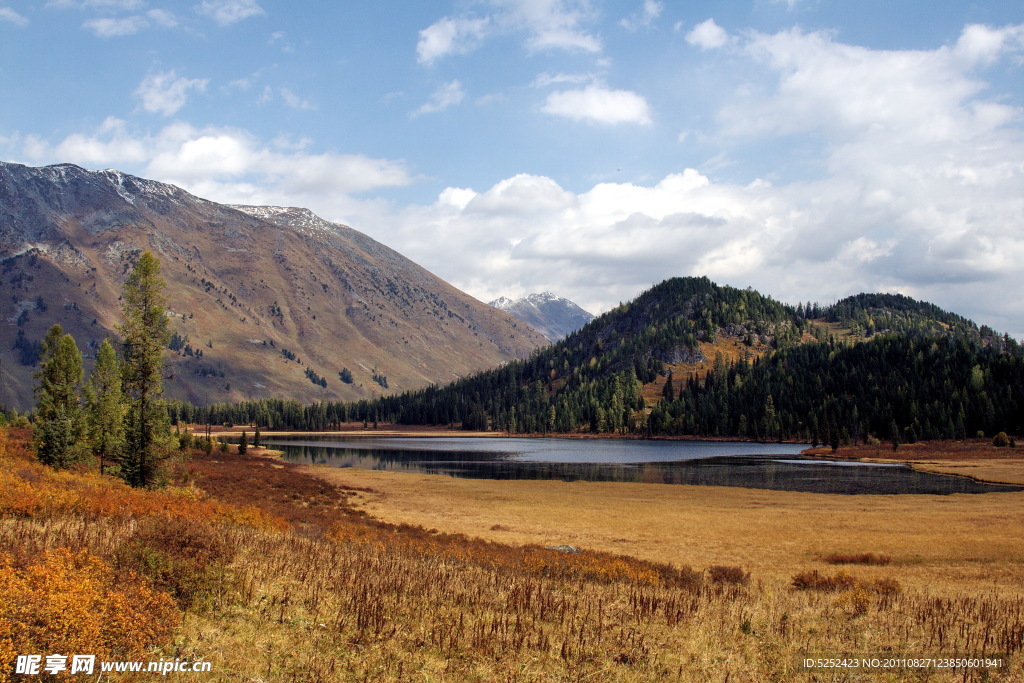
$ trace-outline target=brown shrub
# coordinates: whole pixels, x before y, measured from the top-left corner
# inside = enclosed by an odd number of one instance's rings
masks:
[[[820,558],[826,563],[835,565],[844,564],[855,564],[885,566],[891,563],[892,559],[889,555],[877,554],[870,553],[850,554],[831,554]]]
[[[131,536],[118,553],[116,560],[118,568],[135,572],[150,579],[154,585],[173,596],[182,609],[203,605],[226,588],[230,581],[226,568],[235,555],[235,549],[218,529],[206,522],[179,518],[164,519],[149,518],[140,522]]]
[[[750,578],[750,574],[737,566],[727,566],[718,565],[708,568],[708,574],[709,580],[715,584],[744,585],[748,585]]]
[[[857,585],[857,580],[844,572],[840,572],[832,576],[822,574],[816,570],[812,570],[795,574],[792,580],[792,586],[799,590],[835,591],[851,589]]]

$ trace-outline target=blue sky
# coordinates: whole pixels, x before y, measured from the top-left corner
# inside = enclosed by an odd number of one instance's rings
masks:
[[[72,161],[88,168],[113,168],[172,183],[215,201],[302,206],[368,233],[482,300],[549,289],[599,313],[671,275],[705,274],[720,283],[754,287],[783,301],[830,300],[861,291],[900,291],[1024,338],[1024,6],[1019,1],[733,0],[718,2],[531,0],[315,3],[256,0],[54,0],[34,2],[0,0],[0,159],[35,165]]]

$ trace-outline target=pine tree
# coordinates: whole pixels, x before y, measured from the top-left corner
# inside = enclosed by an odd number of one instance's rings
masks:
[[[37,391],[38,399],[33,439],[38,459],[43,463],[58,468],[68,468],[83,457],[85,446],[85,424],[79,396],[80,385],[83,377],[82,356],[72,336],[64,333],[60,325],[54,325],[43,340],[41,368],[35,375],[41,381]]]
[[[663,396],[666,401],[671,402],[675,399],[674,384],[674,378],[672,370],[669,370],[666,382],[663,389]]]
[[[248,445],[248,440],[246,431],[243,430],[240,437],[238,445],[238,455],[244,455],[247,453]]]
[[[262,446],[261,441],[261,432],[258,423],[255,428],[254,436],[253,441],[253,448],[259,448]]]
[[[170,336],[165,309],[165,284],[160,275],[159,261],[150,252],[144,252],[129,275],[123,289],[123,309],[124,323],[120,329],[123,338],[122,351],[122,367],[123,387],[128,406],[125,451],[121,460],[121,475],[132,486],[150,486],[158,483],[160,465],[170,454],[170,426],[167,412],[162,402],[164,365],[163,353]]]
[[[95,367],[85,388],[86,420],[93,455],[98,459],[100,473],[104,472],[104,464],[116,461],[121,455],[125,438],[125,419],[127,408],[122,391],[122,382],[121,373],[114,348],[109,339],[105,339],[97,350]]]

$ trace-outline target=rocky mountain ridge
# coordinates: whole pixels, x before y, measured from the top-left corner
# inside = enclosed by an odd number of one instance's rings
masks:
[[[169,355],[169,395],[200,403],[270,397],[293,398],[300,401],[355,400],[446,381],[528,355],[546,341],[525,324],[470,297],[388,247],[351,228],[321,219],[306,209],[279,207],[234,207],[205,200],[173,186],[111,170],[91,172],[69,163],[39,168],[0,162],[0,403],[24,409],[32,403],[34,352],[45,331],[56,321],[74,335],[87,358],[105,336],[115,336],[120,319],[119,297],[123,279],[142,250],[152,251],[161,261],[175,337]],[[342,381],[343,369],[351,372],[352,382]]]

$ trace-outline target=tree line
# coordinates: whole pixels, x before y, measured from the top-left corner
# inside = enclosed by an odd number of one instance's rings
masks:
[[[301,405],[294,401],[268,400],[206,406],[172,405],[172,421],[254,423],[279,428],[322,430],[353,421],[455,426],[518,433],[572,432],[715,436],[769,440],[788,439],[837,444],[876,437],[900,441],[971,436],[979,432],[1024,431],[1024,360],[1017,342],[939,308],[901,295],[859,294],[827,306],[809,303],[792,308],[750,290],[716,286],[706,278],[672,278],[611,311],[557,344],[535,352],[532,357],[450,383],[372,400]],[[723,334],[766,352],[760,359],[753,353],[731,362],[703,357],[699,342],[714,341]],[[682,362],[712,365],[702,376],[674,377],[664,366]],[[641,394],[642,386],[668,374],[660,401],[649,408]],[[812,322],[812,317],[851,329],[857,342],[837,339],[825,326]]]

